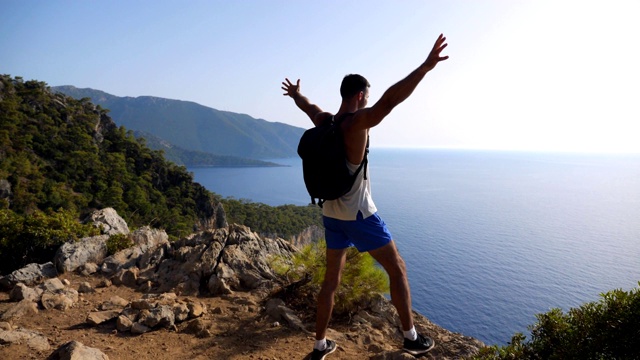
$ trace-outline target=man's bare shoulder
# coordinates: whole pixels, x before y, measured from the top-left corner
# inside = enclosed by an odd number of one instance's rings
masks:
[[[333,114],[328,112],[321,112],[317,114],[316,115],[313,121],[315,126],[320,126],[324,124],[329,121],[333,116]]]
[[[345,119],[344,124],[344,130],[359,131],[367,130],[372,126],[369,126],[370,108],[364,108],[358,110]]]

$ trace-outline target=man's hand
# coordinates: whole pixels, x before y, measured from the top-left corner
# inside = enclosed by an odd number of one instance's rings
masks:
[[[428,71],[432,70],[440,61],[443,61],[449,58],[449,56],[440,56],[443,49],[447,47],[448,43],[445,43],[446,39],[442,34],[440,34],[433,47],[428,57],[422,65],[422,68]]]
[[[293,85],[289,79],[285,78],[286,82],[282,82],[283,87],[282,85],[281,89],[285,91],[284,96],[289,96],[294,99],[300,94],[300,79],[297,80],[296,85]]]
[[[300,91],[300,79],[298,79],[295,85],[286,77],[282,85],[281,89],[285,91],[284,96],[290,96],[298,107],[309,116],[316,126],[316,116],[323,111],[317,105],[310,103],[309,99],[302,95]]]

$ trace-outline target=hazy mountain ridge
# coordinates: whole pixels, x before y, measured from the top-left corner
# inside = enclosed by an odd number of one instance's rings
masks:
[[[82,89],[71,86],[56,86],[51,89],[79,99],[90,98],[92,102],[110,110],[110,115],[116,123],[129,129],[150,133],[186,150],[200,151],[215,154],[257,159],[271,159],[297,156],[297,144],[305,129],[277,122],[270,122],[263,119],[256,119],[248,115],[218,110],[201,105],[194,102],[168,99],[150,96],[130,97],[120,97],[98,90],[86,88]]]
[[[173,144],[161,138],[146,132],[140,131],[134,131],[134,137],[144,139],[146,145],[153,150],[162,150],[165,158],[166,159],[180,165],[188,167],[230,167],[257,166],[261,167],[284,166],[277,163],[253,159],[243,158],[233,156],[217,155],[200,151],[187,150]]]

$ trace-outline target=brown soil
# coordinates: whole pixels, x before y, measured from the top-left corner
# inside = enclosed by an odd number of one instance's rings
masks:
[[[38,314],[25,316],[11,321],[13,327],[20,327],[39,332],[47,337],[51,346],[49,351],[39,352],[29,348],[24,344],[0,345],[0,359],[45,359],[64,343],[75,340],[87,346],[99,349],[112,360],[143,359],[159,360],[164,359],[178,360],[183,359],[252,359],[256,360],[295,359],[308,359],[315,339],[309,334],[277,324],[263,313],[260,299],[249,293],[238,293],[223,297],[203,297],[196,299],[207,306],[207,310],[201,321],[210,330],[207,336],[199,336],[183,332],[188,322],[180,324],[174,329],[162,329],[139,335],[118,332],[114,321],[94,327],[86,324],[87,315],[101,303],[115,295],[130,301],[141,298],[143,294],[123,286],[111,286],[106,288],[99,288],[95,293],[81,294],[80,300],[72,308],[65,311],[40,309]],[[349,324],[333,324],[328,336],[338,341],[339,348],[329,359],[366,359],[373,355],[367,351],[367,345],[349,340]],[[72,274],[64,274],[59,278],[69,280],[72,288],[77,289],[80,282],[88,281],[95,286],[99,281],[99,277],[88,277]],[[12,305],[7,292],[0,292],[0,314],[5,312]],[[309,324],[307,329],[312,330],[313,325]],[[402,346],[399,339],[397,346]]]

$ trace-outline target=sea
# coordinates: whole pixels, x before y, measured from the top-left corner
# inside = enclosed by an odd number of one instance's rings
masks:
[[[536,315],[557,307],[565,311],[602,298],[600,294],[616,289],[628,291],[640,287],[640,155],[555,153],[417,149],[372,149],[369,155],[373,197],[381,217],[385,220],[407,265],[414,309],[435,323],[451,331],[474,337],[488,344],[506,345],[517,331],[529,335],[529,326],[536,322]],[[274,206],[286,204],[307,205],[310,200],[304,186],[300,159],[272,159],[284,167],[221,168],[188,168],[197,183],[222,196],[259,202]]]

